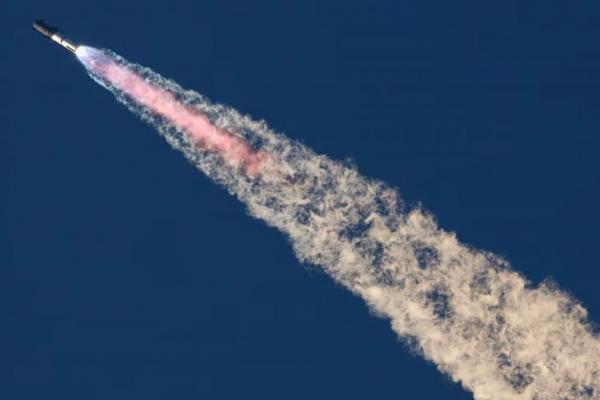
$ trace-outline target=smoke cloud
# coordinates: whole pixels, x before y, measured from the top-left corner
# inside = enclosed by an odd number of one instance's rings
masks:
[[[184,153],[191,163],[245,204],[250,215],[265,221],[288,237],[299,260],[319,266],[337,282],[364,299],[374,313],[390,320],[392,329],[417,352],[480,400],[600,399],[600,340],[592,330],[583,306],[551,283],[545,282],[535,287],[500,257],[459,243],[454,234],[440,229],[432,215],[422,209],[407,209],[395,190],[381,182],[363,177],[353,168],[320,155],[230,108],[210,102],[198,93],[184,89],[147,68],[129,62],[108,50],[80,47],[76,54],[93,79],[114,94],[117,100],[159,132],[175,148]]]

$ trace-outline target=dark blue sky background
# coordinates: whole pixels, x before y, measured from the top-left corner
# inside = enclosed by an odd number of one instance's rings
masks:
[[[363,1],[103,1],[98,3],[26,0],[2,3],[0,100],[0,399],[380,399],[468,399],[472,396],[438,373],[433,366],[409,353],[388,327],[388,322],[371,316],[363,303],[321,273],[297,263],[284,236],[245,215],[242,205],[199,173],[157,135],[87,77],[76,59],[30,30],[32,19],[44,17],[76,41],[111,49],[217,101],[224,102],[336,159],[353,158],[363,173],[397,186],[409,203],[422,202],[446,229],[456,231],[461,241],[502,254],[535,283],[550,275],[585,304],[594,320],[600,322],[598,287],[600,98],[600,4],[596,1],[561,2],[535,1],[386,1],[367,4]]]

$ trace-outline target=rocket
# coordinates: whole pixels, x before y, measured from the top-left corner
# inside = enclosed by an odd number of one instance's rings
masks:
[[[69,51],[75,53],[78,47],[78,46],[60,34],[57,28],[51,27],[44,22],[45,21],[41,19],[33,21],[33,29],[39,32],[48,39],[60,45]]]

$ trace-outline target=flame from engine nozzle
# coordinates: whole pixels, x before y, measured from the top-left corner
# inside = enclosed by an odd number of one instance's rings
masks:
[[[267,164],[272,160],[265,152],[252,150],[244,141],[228,132],[218,128],[211,123],[208,118],[194,109],[183,104],[177,100],[173,94],[145,80],[137,73],[120,64],[100,50],[85,46],[79,46],[75,52],[80,61],[84,64],[89,71],[104,80],[130,98],[140,106],[159,116],[184,133],[196,146],[219,153],[225,162],[232,167],[240,167],[246,172],[248,176],[253,177],[262,172]]]
[[[75,54],[81,62],[85,65],[85,60],[88,54],[88,51],[89,47],[87,46],[81,45],[75,50]]]

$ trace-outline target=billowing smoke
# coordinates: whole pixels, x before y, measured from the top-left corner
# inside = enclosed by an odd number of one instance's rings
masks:
[[[173,147],[183,152],[194,165],[246,204],[249,213],[282,231],[289,239],[299,260],[322,267],[336,281],[364,299],[376,314],[389,319],[393,330],[416,351],[481,400],[530,399],[600,399],[600,341],[587,322],[586,310],[575,300],[547,281],[535,288],[504,260],[490,253],[473,249],[458,242],[454,234],[440,230],[431,214],[421,209],[407,209],[396,191],[381,182],[362,177],[356,170],[312,151],[304,146],[270,130],[263,122],[256,122],[230,108],[210,102],[198,93],[184,89],[147,68],[129,62],[109,51],[80,47],[77,54],[91,76],[134,113],[159,131]]]

